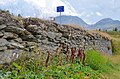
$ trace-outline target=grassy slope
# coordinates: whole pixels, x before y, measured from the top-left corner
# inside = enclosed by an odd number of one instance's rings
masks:
[[[120,32],[110,31],[106,33],[107,32],[94,31],[95,30],[91,31],[88,32],[92,33],[97,33],[105,37],[107,37],[111,39],[112,39],[112,44],[113,52],[113,56],[104,56],[109,59],[108,60],[112,61],[112,62],[114,66],[114,67],[111,72],[110,70],[110,73],[105,73],[106,78],[109,79],[120,79]]]
[[[112,73],[106,75],[107,77],[107,79],[120,79],[120,32],[110,31],[112,32],[108,32],[108,33],[112,38],[112,43],[113,51],[114,55],[110,57],[108,57],[110,61],[111,60],[112,61],[115,67],[113,71],[114,72],[110,72]]]
[[[112,32],[108,32],[108,35],[109,33],[112,38],[112,42],[113,52],[115,54],[120,54],[120,32],[110,31]]]
[[[114,66],[114,67],[113,71],[108,74],[106,74],[107,79],[120,79],[120,55],[115,55],[110,57],[109,56],[109,60],[111,60],[113,62]]]

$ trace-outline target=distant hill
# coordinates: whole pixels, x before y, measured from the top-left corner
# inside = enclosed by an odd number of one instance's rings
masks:
[[[62,15],[61,18],[61,24],[75,24],[81,26],[85,28],[90,28],[88,27],[91,26],[86,23],[80,18],[76,16],[72,16]],[[60,16],[57,16],[55,19],[56,24],[57,23],[60,23]]]
[[[61,18],[61,23],[64,24],[75,24],[79,26],[81,26],[87,29],[95,29],[108,30],[113,30],[114,28],[118,28],[119,31],[120,29],[120,21],[118,20],[114,20],[110,18],[105,18],[92,25],[90,25],[86,23],[80,18],[76,16],[72,16],[62,15]],[[57,23],[60,23],[60,16],[57,16],[55,19],[56,24]]]
[[[118,20],[114,20],[110,18],[105,18],[99,21],[95,24],[91,26],[91,29],[95,29],[108,30],[113,30],[114,28],[118,28],[120,31],[120,21]]]

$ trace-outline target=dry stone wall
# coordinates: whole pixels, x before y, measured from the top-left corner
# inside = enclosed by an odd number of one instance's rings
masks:
[[[0,64],[9,63],[12,61],[13,61],[20,57],[19,56],[23,55],[22,53],[26,51],[27,51],[31,52],[35,45],[38,45],[40,49],[47,50],[44,48],[48,48],[52,51],[56,50],[56,49],[62,42],[65,46],[69,46],[69,48],[73,47],[85,49],[85,50],[90,49],[96,49],[100,51],[101,52],[106,53],[111,55],[112,53],[111,42],[112,41],[98,34],[90,34],[84,30],[80,28],[74,26],[74,27],[66,25],[60,26],[57,24],[53,22],[49,21],[45,21],[40,19],[34,18],[27,18],[17,17],[12,15],[7,11],[0,10]]]

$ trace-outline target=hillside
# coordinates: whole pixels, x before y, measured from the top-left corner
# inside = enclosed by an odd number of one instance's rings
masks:
[[[61,23],[64,24],[74,24],[79,26],[83,26],[82,27],[87,29],[91,26],[86,23],[80,18],[76,16],[72,16],[62,15],[61,18]],[[56,24],[57,23],[60,23],[60,16],[57,16],[55,19]]]
[[[120,31],[120,21],[118,20],[114,20],[110,18],[105,18],[101,20],[96,23],[97,24],[92,25],[92,29],[96,29],[107,30],[113,30],[114,28],[118,28]]]
[[[81,26],[86,29],[93,30],[97,29],[98,31],[98,29],[105,30],[110,30],[108,31],[115,29],[116,27],[119,31],[120,29],[120,21],[118,20],[114,20],[110,18],[106,18],[102,19],[96,23],[92,25],[90,25],[86,23],[80,18],[76,16],[70,16],[62,15],[61,18],[61,23],[64,24],[74,24],[80,26]],[[60,16],[57,16],[55,19],[56,24],[57,23],[60,23]]]

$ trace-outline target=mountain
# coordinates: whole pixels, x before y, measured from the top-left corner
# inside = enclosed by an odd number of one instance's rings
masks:
[[[88,27],[91,26],[86,23],[80,18],[76,16],[72,16],[62,15],[61,18],[61,24],[73,24],[84,27],[85,28],[90,28]],[[56,16],[58,17],[55,17],[55,22],[60,24],[60,16]]]
[[[105,18],[99,21],[95,24],[91,26],[92,29],[96,29],[107,30],[113,30],[114,28],[118,28],[120,31],[120,21],[118,20],[114,20],[110,18]]]

